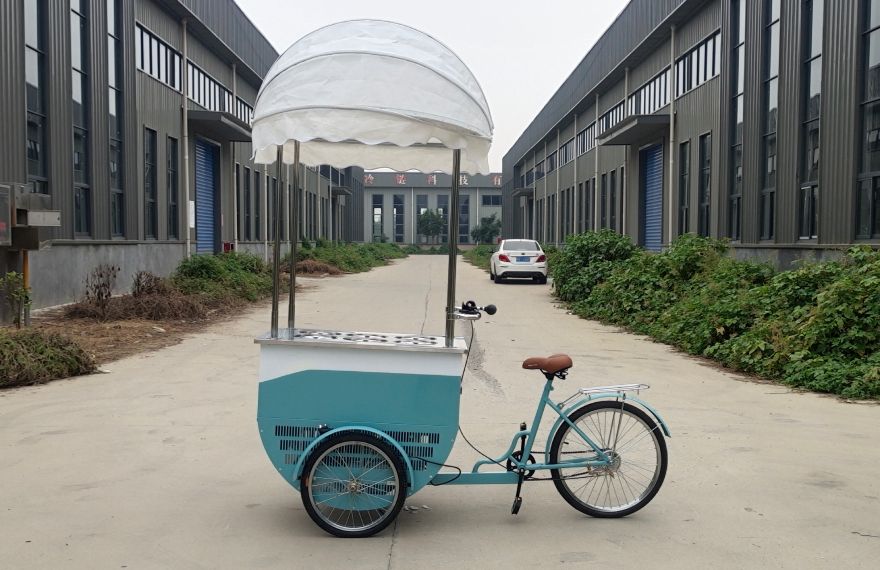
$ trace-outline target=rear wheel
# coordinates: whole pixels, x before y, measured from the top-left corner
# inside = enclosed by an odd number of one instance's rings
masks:
[[[663,483],[667,467],[667,450],[659,426],[642,410],[632,405],[615,401],[599,401],[583,406],[570,414],[569,419],[574,424],[611,458],[609,465],[551,470],[551,474],[557,490],[568,503],[581,512],[596,517],[610,518],[626,516],[642,508],[652,500]],[[580,459],[598,460],[599,455],[568,423],[561,425],[554,437],[550,452],[550,459],[553,464]]]
[[[346,432],[328,438],[317,446],[307,461],[303,471],[301,494],[305,509],[316,524],[334,536],[355,538],[371,536],[383,530],[395,519],[404,504],[407,486],[405,465],[397,450],[387,442],[379,437],[368,433]]]

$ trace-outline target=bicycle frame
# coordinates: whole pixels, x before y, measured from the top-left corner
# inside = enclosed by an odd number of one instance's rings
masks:
[[[572,408],[564,409],[550,399],[549,394],[554,389],[552,380],[553,376],[549,376],[545,384],[530,429],[516,431],[510,445],[502,456],[493,460],[485,459],[476,462],[469,473],[439,473],[432,478],[431,485],[495,484],[517,484],[519,477],[518,469],[529,471],[550,470],[565,468],[590,468],[610,465],[612,461],[608,454],[567,417]],[[557,463],[540,462],[528,463],[528,459],[533,448],[544,412],[547,407],[554,411],[559,417],[551,431],[551,436],[563,423],[569,425],[596,453],[596,459],[579,459]],[[494,472],[481,472],[480,467],[487,465],[495,465],[504,466],[508,460],[516,468],[512,471]],[[522,437],[526,438],[521,458],[517,460],[513,454]],[[619,393],[597,394],[594,398],[607,397],[614,395],[619,396]]]

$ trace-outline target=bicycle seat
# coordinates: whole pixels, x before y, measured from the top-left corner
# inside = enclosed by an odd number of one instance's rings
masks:
[[[562,354],[554,354],[547,357],[530,357],[523,361],[522,366],[523,369],[538,370],[549,374],[553,374],[567,369],[573,366],[572,360],[568,355]]]

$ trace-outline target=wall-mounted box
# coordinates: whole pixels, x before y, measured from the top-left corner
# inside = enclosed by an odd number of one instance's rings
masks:
[[[37,210],[28,210],[26,216],[26,224],[24,225],[35,227],[61,227],[61,218],[60,211],[56,210],[45,210],[41,211]]]

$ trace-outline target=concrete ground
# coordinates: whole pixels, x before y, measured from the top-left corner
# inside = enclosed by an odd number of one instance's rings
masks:
[[[370,540],[345,540],[329,537],[310,521],[296,492],[278,476],[262,450],[255,422],[258,347],[251,340],[269,326],[269,308],[258,309],[171,348],[113,363],[108,373],[0,393],[0,568],[302,568],[387,569],[556,567],[663,568],[876,568],[880,548],[880,406],[848,404],[820,395],[792,393],[784,387],[745,380],[646,339],[580,319],[555,306],[546,285],[492,284],[485,273],[460,262],[458,298],[498,304],[498,313],[477,323],[477,340],[463,385],[461,425],[473,443],[494,454],[502,452],[521,420],[531,419],[543,378],[519,367],[523,357],[567,351],[576,365],[554,394],[560,400],[580,386],[640,381],[653,385],[643,396],[661,411],[672,430],[667,481],[652,503],[628,519],[590,519],[568,506],[547,481],[526,484],[521,514],[509,515],[514,489],[506,486],[426,488],[407,501],[420,510],[401,513],[396,525]],[[441,333],[446,292],[445,257],[420,255],[365,274],[319,280],[297,302],[299,325],[357,330]],[[459,439],[449,462],[469,467],[477,456]]]

